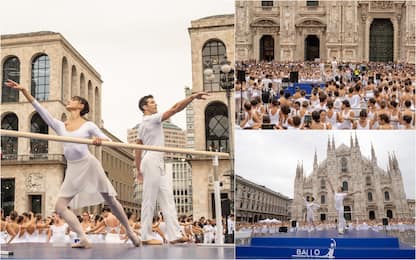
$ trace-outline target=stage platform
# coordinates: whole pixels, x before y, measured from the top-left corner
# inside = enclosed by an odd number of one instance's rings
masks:
[[[272,259],[315,258],[333,258],[356,259],[415,259],[415,248],[409,245],[401,244],[397,238],[388,236],[381,232],[377,232],[369,230],[363,231],[346,231],[345,235],[340,235],[335,230],[323,231],[306,232],[302,231],[290,233],[278,233],[272,236],[255,237],[251,238],[250,245],[236,245],[236,259]]]
[[[235,259],[235,253],[234,245],[222,245],[224,246],[197,244],[166,245],[158,246],[143,246],[137,248],[127,244],[94,244],[92,249],[73,249],[69,246],[65,246],[56,247],[49,243],[17,243],[19,244],[1,245],[1,251],[13,251],[13,256],[1,255],[0,259]]]

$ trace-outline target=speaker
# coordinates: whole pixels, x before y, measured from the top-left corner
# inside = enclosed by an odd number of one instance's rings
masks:
[[[289,83],[290,81],[288,77],[284,77],[283,79],[282,77],[282,83]]]
[[[388,224],[388,218],[383,218],[382,221],[383,226],[387,226]]]
[[[279,228],[279,232],[282,233],[287,233],[288,231],[288,227],[284,226],[280,227]]]
[[[298,71],[291,71],[289,76],[291,84],[292,83],[298,83],[298,79],[299,75]]]
[[[246,79],[246,74],[245,70],[237,70],[237,80],[241,82],[245,81]]]
[[[296,220],[292,220],[291,222],[291,226],[292,228],[296,228],[297,226],[297,221]]]

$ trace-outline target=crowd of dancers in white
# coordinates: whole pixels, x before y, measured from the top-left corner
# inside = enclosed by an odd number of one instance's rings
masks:
[[[100,240],[99,236],[92,236],[88,234],[101,230],[106,231],[106,241],[118,241],[122,229],[124,234],[125,240],[129,240],[135,247],[142,244],[155,245],[161,244],[158,234],[165,240],[171,243],[181,243],[188,242],[189,238],[181,229],[178,220],[173,195],[172,184],[166,176],[165,172],[162,152],[136,150],[136,164],[138,175],[138,180],[143,183],[143,195],[140,232],[141,238],[134,232],[135,226],[131,226],[125,212],[116,198],[117,194],[107,177],[100,162],[90,153],[87,144],[69,143],[63,143],[64,155],[67,161],[67,167],[65,175],[55,206],[54,224],[44,223],[30,215],[19,217],[15,214],[10,215],[10,223],[2,221],[2,234],[7,233],[17,241],[38,240],[47,237],[48,241],[53,241],[65,239],[69,229],[78,237],[71,246],[75,248],[90,248],[92,240]],[[89,112],[89,103],[83,97],[74,96],[65,104],[70,117],[64,122],[55,118],[31,95],[29,90],[18,83],[8,79],[5,85],[21,92],[48,125],[60,136],[83,138],[93,138],[93,145],[101,145],[103,140],[112,141],[92,122],[87,120],[83,117]],[[140,125],[137,143],[152,146],[164,146],[162,122],[182,110],[195,99],[205,99],[206,92],[198,92],[179,102],[164,113],[158,113],[156,102],[151,95],[145,96],[139,100],[139,108],[144,114],[143,121]],[[85,223],[82,224],[71,210],[99,204],[104,202],[108,207],[103,212],[104,221],[89,230]],[[159,198],[162,211],[166,221],[166,229],[164,233],[155,232],[152,223],[157,198]]]
[[[237,223],[236,226],[237,237],[242,237],[274,234],[278,233],[281,227],[291,227],[283,232],[289,232],[306,231],[310,232],[314,231],[337,230],[341,236],[347,230],[372,230],[378,232],[383,230],[390,231],[397,231],[402,232],[415,230],[415,219],[410,218],[394,219],[390,219],[388,225],[383,225],[382,221],[371,220],[351,221],[347,224],[344,215],[344,199],[348,196],[352,196],[356,193],[360,193],[360,191],[350,192],[343,192],[341,185],[335,192],[332,184],[328,179],[329,186],[333,194],[335,203],[335,208],[337,212],[337,218],[335,222],[327,221],[320,221],[316,222],[314,219],[315,211],[321,206],[315,202],[313,197],[304,198],[304,200],[306,211],[306,221],[300,221],[296,222],[296,226],[292,226],[289,221],[277,221],[280,223],[269,223],[266,221],[260,221],[257,223]]]
[[[339,67],[335,58],[328,67],[325,63],[304,62],[294,63],[272,62],[253,62],[249,61],[236,64],[239,69],[246,71],[246,78],[237,80],[235,89],[236,111],[241,111],[242,115],[239,122],[239,126],[244,129],[259,129],[269,125],[276,129],[294,130],[305,129],[355,129],[359,130],[380,129],[415,129],[415,89],[416,85],[414,64],[388,63],[355,63],[343,64]],[[305,90],[298,87],[290,93],[282,80],[293,70],[299,71],[299,82],[314,86],[309,90]]]
[[[14,243],[51,243],[57,246],[63,246],[66,244],[74,242],[80,238],[77,233],[72,230],[59,214],[55,213],[45,219],[39,214],[35,215],[31,212],[20,215],[15,211],[12,211],[9,216],[4,217],[2,212],[2,216],[0,234],[0,244]],[[119,220],[113,215],[110,208],[104,207],[101,215],[94,215],[84,212],[78,218],[83,230],[91,243],[131,243],[126,234],[125,228],[121,224]],[[189,243],[203,243],[207,244],[214,243],[217,235],[215,221],[203,218],[193,222],[191,217],[181,216],[178,220],[180,224],[180,233],[187,238]],[[172,240],[168,236],[166,223],[161,212],[158,216],[153,218],[152,229],[152,236],[163,245]],[[137,220],[137,215],[129,212],[127,214],[129,225],[138,237],[141,238],[141,222]]]

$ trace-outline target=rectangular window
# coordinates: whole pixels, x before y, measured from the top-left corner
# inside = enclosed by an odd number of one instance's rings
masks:
[[[29,195],[30,206],[31,210],[34,214],[41,213],[42,213],[42,195]]]
[[[261,1],[261,6],[264,7],[273,7],[273,1]]]
[[[10,179],[2,178],[1,181],[1,207],[4,211],[4,216],[9,216],[10,212],[14,210],[15,192],[15,179]]]
[[[319,5],[319,1],[315,0],[307,0],[306,3],[307,6],[318,6]]]

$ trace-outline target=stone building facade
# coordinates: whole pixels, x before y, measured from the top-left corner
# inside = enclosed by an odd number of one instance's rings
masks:
[[[231,62],[232,67],[234,63],[234,15],[218,15],[191,21],[191,25],[188,29],[191,42],[192,58],[192,93],[203,91],[209,92],[210,96],[205,100],[200,100],[192,102],[193,118],[194,149],[200,150],[220,149],[224,152],[228,152],[232,146],[232,135],[230,131],[230,123],[233,130],[233,120],[228,119],[228,104],[226,92],[220,86],[219,81],[221,63],[225,58]],[[195,220],[201,217],[213,218],[215,214],[214,193],[214,176],[212,162],[212,158],[197,156],[193,156],[189,158],[192,167],[192,185],[193,215]],[[228,202],[232,201],[234,196],[232,161],[220,159],[218,169],[220,184],[221,199]],[[211,81],[205,79],[204,72],[206,62],[213,66],[215,78]],[[231,106],[231,115],[234,115],[234,106]],[[233,102],[233,93],[230,98]],[[229,208],[233,209],[232,202]],[[223,208],[229,206],[224,204]]]
[[[317,58],[329,60],[335,57],[339,60],[348,61],[398,61],[415,62],[415,24],[416,2],[411,0],[405,1],[373,1],[367,0],[333,1],[238,1],[236,3],[236,60],[245,60],[249,59],[260,60],[290,61],[297,60],[313,60]]]
[[[278,192],[272,190],[262,185],[257,184],[240,176],[236,175],[235,205],[236,213],[236,220],[238,221],[254,223],[266,218],[273,219],[277,219],[283,221],[289,220],[290,217],[289,210],[291,199],[288,197]]]
[[[399,163],[394,153],[389,154],[388,168],[385,170],[379,167],[375,153],[374,148],[371,148],[371,159],[362,156],[357,136],[354,140],[351,135],[350,147],[342,144],[336,148],[334,139],[328,140],[327,149],[327,157],[319,163],[315,152],[312,174],[304,176],[303,164],[297,166],[294,184],[294,196],[292,208],[292,218],[299,221],[304,220],[306,211],[304,203],[304,198],[313,196],[316,202],[322,206],[316,211],[314,216],[316,220],[324,220],[335,221],[337,214],[335,208],[334,196],[326,180],[330,180],[336,190],[340,185],[344,190],[349,192],[360,191],[362,192],[348,197],[344,201],[344,206],[345,216],[347,220],[364,220],[373,219],[381,221],[382,218],[406,218],[410,217],[410,213],[404,187]]]
[[[64,121],[67,117],[65,106],[66,101],[75,95],[83,96],[89,101],[90,111],[86,117],[102,128],[101,104],[102,82],[101,76],[87,60],[59,33],[43,31],[39,32],[5,35],[1,36],[1,107],[1,128],[11,130],[49,134],[56,134],[46,124],[35,111],[31,104],[19,92],[4,86],[4,82],[9,78],[18,82],[27,87],[35,98],[55,117]],[[7,214],[13,209],[20,213],[31,210],[44,216],[52,213],[66,169],[66,161],[64,157],[62,144],[57,142],[1,136],[1,205]],[[101,161],[103,147],[89,146],[90,151]],[[91,207],[87,210],[93,211],[95,207]],[[113,179],[120,177],[114,174]]]

